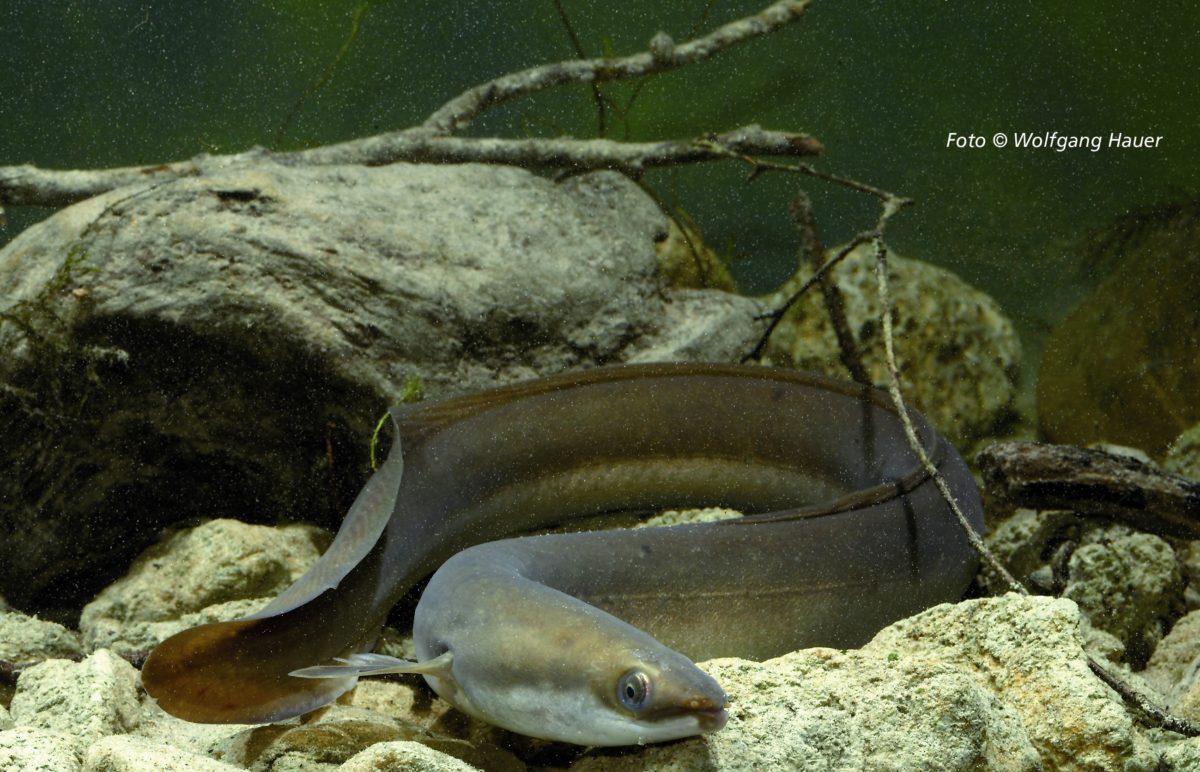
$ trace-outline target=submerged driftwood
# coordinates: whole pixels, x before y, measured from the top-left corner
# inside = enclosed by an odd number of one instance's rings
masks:
[[[1141,530],[1195,539],[1200,537],[1200,482],[1166,472],[1130,456],[1071,446],[1021,442],[994,443],[981,451],[976,460],[990,494],[1013,505],[1035,509],[1062,509],[1124,521]]]

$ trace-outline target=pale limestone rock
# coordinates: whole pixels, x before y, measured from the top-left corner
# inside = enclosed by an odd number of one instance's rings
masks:
[[[157,772],[235,772],[241,768],[205,756],[180,750],[168,744],[125,735],[113,735],[105,738],[92,745],[85,754],[83,772],[143,772],[151,769]]]
[[[1115,698],[1086,669],[1078,608],[1071,601],[1010,596],[941,606],[887,628],[860,651],[807,650],[760,664],[725,659],[706,664],[731,694],[731,721],[725,730],[703,738],[631,752],[592,751],[577,762],[580,769],[739,768],[744,764],[899,768],[929,762],[946,769],[1035,769],[1039,763],[1082,769],[1122,759],[1130,770],[1145,769],[1154,754]],[[182,748],[250,769],[321,769],[347,761],[375,743],[418,740],[480,768],[520,768],[506,746],[525,754],[543,747],[468,719],[432,696],[417,678],[401,683],[367,679],[336,705],[301,724],[254,727],[178,741]],[[148,736],[175,743],[174,719],[163,719]],[[1078,757],[1075,768],[1063,760]]]
[[[222,757],[218,749],[225,747],[232,737],[251,729],[253,725],[235,724],[202,724],[189,722],[172,716],[161,709],[149,695],[143,694],[137,726],[128,735],[145,741],[151,744],[166,744],[182,752],[206,757],[229,764],[233,763],[232,759]]]
[[[691,740],[632,751],[592,750],[574,764],[578,770],[795,768],[970,769],[1154,769],[1157,757],[1114,695],[1091,674],[1084,662],[1079,612],[1072,601],[1008,596],[940,606],[890,626],[860,651],[810,649],[761,663],[722,659],[703,664],[730,693],[730,722],[723,731]],[[544,754],[546,745],[529,742],[462,717],[432,696],[414,679],[405,683],[365,680],[338,704],[306,720],[261,727],[198,727],[147,710],[135,731],[147,746],[106,741],[124,754],[163,743],[240,768],[277,771],[331,769],[342,763],[401,758],[391,744],[413,740],[431,745],[440,755],[423,755],[437,768],[521,769],[521,765],[504,746]],[[29,691],[17,701],[18,717],[28,716]],[[76,720],[38,726],[76,726]]]
[[[1057,593],[1076,601],[1097,633],[1112,636],[1120,645],[1114,648],[1112,640],[1088,633],[1101,657],[1126,657],[1138,668],[1145,662],[1171,622],[1185,607],[1185,587],[1181,561],[1173,545],[1159,536],[1134,531],[1127,526],[1056,510],[1019,510],[989,533],[985,539],[1000,561],[1009,568],[1015,577],[1040,592]],[[985,568],[980,575],[986,587],[993,592],[1003,591],[1005,584]]]
[[[140,712],[137,689],[138,673],[128,662],[106,650],[99,650],[78,663],[62,660],[47,660],[24,671],[19,678],[10,709],[13,721],[19,727],[30,727],[63,733],[75,738],[80,751],[103,736],[127,732],[136,726]]]
[[[724,508],[713,507],[709,508],[677,510],[666,510],[650,517],[634,527],[663,527],[684,524],[689,524],[709,522],[739,518],[743,516],[741,512]]]
[[[235,620],[251,615],[266,606],[273,596],[231,601],[206,607],[199,611],[185,614],[180,618],[159,622],[134,622],[102,631],[100,627],[95,628],[96,642],[108,642],[108,648],[125,656],[138,657],[145,655],[158,643],[176,633],[198,625]]]
[[[1163,695],[1170,697],[1172,702],[1180,696],[1176,690],[1181,686],[1187,687],[1184,680],[1195,667],[1200,654],[1200,611],[1192,611],[1179,619],[1159,644],[1150,658],[1143,673],[1143,677]]]
[[[376,744],[400,741],[418,741],[441,755],[486,769],[501,772],[521,770],[523,766],[512,754],[493,745],[476,743],[429,730],[419,721],[412,720],[406,715],[391,716],[369,709],[352,705],[334,704],[307,717],[303,723],[290,722],[246,728],[219,741],[210,749],[213,755],[235,765],[258,772],[274,772],[281,769],[318,769],[320,765],[340,764]]]
[[[1200,611],[1194,611],[1180,618],[1152,655],[1143,674],[1145,680],[1158,690],[1173,713],[1193,721],[1200,721]]]
[[[1167,471],[1196,480],[1200,480],[1200,423],[1181,433],[1170,445],[1166,457],[1163,462],[1163,468]]]
[[[352,757],[338,768],[339,772],[376,772],[387,769],[405,770],[409,772],[471,772],[477,768],[418,743],[406,741],[395,741],[375,744]]]
[[[1182,608],[1184,584],[1176,554],[1170,544],[1158,536],[1112,526],[1105,529],[1103,536],[1093,531],[1091,543],[1083,543],[1072,553],[1068,565],[1068,579],[1062,595],[1077,602],[1094,627],[1114,635],[1124,644],[1133,663],[1144,663],[1161,639],[1170,618]]]
[[[1069,601],[1012,595],[936,607],[885,629],[862,650],[843,652],[813,648],[761,663],[719,659],[703,664],[730,693],[730,722],[723,731],[674,744],[648,747],[637,753],[591,750],[572,770],[802,769],[1073,770],[1110,769],[1155,770],[1158,757],[1114,696],[1087,668],[1080,637],[1078,609]]]
[[[0,770],[16,772],[76,772],[82,769],[80,746],[76,739],[68,733],[27,726],[21,726],[0,732]]]
[[[166,636],[190,625],[250,614],[297,579],[319,556],[330,541],[328,533],[312,526],[293,525],[276,528],[244,524],[235,520],[219,519],[172,534],[141,554],[125,576],[104,589],[83,611],[80,624],[88,649],[104,647],[123,653],[144,652]],[[236,604],[233,617],[204,611],[219,604]],[[177,621],[187,616],[185,625]]]
[[[939,666],[951,666],[964,670],[1014,710],[1046,767],[1062,769],[1154,769],[1157,762],[1147,740],[1141,736],[1117,695],[1101,683],[1087,667],[1079,629],[1079,608],[1070,600],[1012,595],[938,606],[886,628],[862,650],[864,654],[886,651]]]
[[[1157,772],[1193,772],[1200,769],[1200,738],[1188,738],[1168,746],[1163,752],[1161,758],[1161,766]]]
[[[79,657],[83,652],[79,634],[56,623],[27,616],[17,612],[5,611],[0,613],[0,660],[16,663],[22,663],[43,659]]]

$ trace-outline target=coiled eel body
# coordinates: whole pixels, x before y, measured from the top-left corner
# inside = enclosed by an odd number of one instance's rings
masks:
[[[392,410],[399,435],[387,460],[364,487],[325,556],[290,588],[252,617],[191,628],[164,641],[144,663],[143,685],[166,711],[194,722],[259,723],[280,720],[318,708],[352,687],[359,674],[383,672],[421,672],[439,694],[472,715],[518,732],[592,746],[658,741],[718,729],[724,722],[724,693],[691,662],[724,655],[760,659],[811,646],[855,647],[896,619],[959,597],[975,573],[975,557],[951,512],[907,445],[901,424],[883,392],[793,371],[725,365],[657,364],[614,367],[561,375]],[[506,537],[606,512],[723,505],[747,514],[734,520],[661,528]],[[440,567],[418,603],[414,623],[418,663],[365,654],[396,600]],[[918,434],[973,526],[982,529],[981,505],[973,480],[955,449],[920,416],[912,414]]]

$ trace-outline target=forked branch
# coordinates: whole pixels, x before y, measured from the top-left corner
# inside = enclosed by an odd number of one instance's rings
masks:
[[[164,182],[174,178],[206,174],[226,167],[268,161],[290,164],[347,164],[380,165],[399,162],[444,163],[476,162],[575,171],[614,169],[636,176],[646,168],[711,161],[735,155],[797,157],[817,155],[822,151],[820,142],[804,133],[769,131],[754,125],[703,138],[644,143],[622,143],[603,139],[583,140],[567,138],[514,139],[452,136],[488,110],[509,101],[555,87],[645,77],[702,61],[734,46],[772,33],[801,18],[812,0],[778,0],[753,15],[728,23],[705,35],[677,45],[661,31],[652,38],[647,51],[620,58],[556,62],[501,76],[464,92],[433,112],[422,124],[411,128],[294,152],[275,152],[260,148],[225,156],[200,155],[192,159],[161,164],[97,170],[51,170],[29,165],[0,167],[0,215],[5,206],[63,206],[127,185]]]

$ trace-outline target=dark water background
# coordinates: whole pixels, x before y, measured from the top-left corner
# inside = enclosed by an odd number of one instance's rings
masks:
[[[611,84],[604,93],[625,110],[609,113],[607,135],[617,139],[682,138],[750,123],[814,133],[829,149],[819,166],[915,198],[919,205],[896,220],[889,239],[898,252],[949,267],[1000,300],[1031,344],[1097,280],[1097,270],[1078,255],[1080,237],[1133,207],[1194,197],[1200,180],[1197,11],[1191,3],[1071,2],[952,3],[918,0],[911,2],[818,2],[798,24],[698,65],[635,85]],[[82,168],[161,162],[252,147],[300,148],[408,127],[466,88],[502,73],[575,55],[552,0],[501,0],[485,3],[324,1],[220,2],[0,0],[0,163]],[[649,174],[650,185],[697,220],[711,245],[732,257],[736,277],[748,291],[765,292],[791,272],[797,243],[784,211],[798,184],[811,193],[826,244],[834,244],[874,221],[875,201],[827,185],[778,174],[745,185],[745,168],[725,163]],[[764,2],[562,0],[587,54],[632,54],[662,29],[679,41],[762,7]],[[588,89],[579,86],[520,101],[489,114],[471,134],[595,136],[598,117]],[[997,132],[1162,136],[1158,149],[1047,150],[946,148],[948,131],[990,137]],[[49,212],[11,209],[0,244]]]

